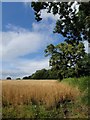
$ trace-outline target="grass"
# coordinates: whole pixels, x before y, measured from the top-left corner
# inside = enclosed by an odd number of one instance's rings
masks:
[[[20,80],[16,81],[12,80],[6,80],[2,82],[2,112],[3,118],[36,118],[38,119],[43,118],[41,119],[48,118],[88,118],[88,104],[85,103],[87,103],[88,93],[86,92],[88,89],[88,84],[87,84],[90,77],[83,77],[85,78],[81,78],[75,79],[77,78],[71,78],[65,79],[61,82],[54,80]],[[84,97],[85,99],[83,103],[83,101]]]
[[[68,78],[63,80],[62,83],[66,83],[76,88],[76,87],[80,90],[81,94],[80,99],[81,97],[81,101],[79,102],[83,102],[82,103],[87,105],[90,106],[90,102],[89,95],[90,97],[89,92],[90,78],[90,76],[86,76],[88,77],[74,78]]]
[[[69,83],[67,84],[74,86],[72,87],[76,86],[75,87],[77,86],[81,91],[83,91],[88,88],[90,81],[89,83],[90,77],[90,76],[86,76],[88,77],[75,78],[67,78],[62,81],[62,82]]]
[[[73,107],[77,109],[73,109],[72,104],[69,103],[68,105],[61,104],[63,105],[59,107],[61,108],[56,109],[55,106],[53,109],[49,110],[47,110],[44,106],[38,105],[40,106],[34,105],[27,105],[29,106],[25,105],[21,105],[13,107],[14,106],[5,107],[3,110],[3,118],[39,118],[37,119],[42,118],[40,119],[49,118],[87,118],[87,110],[86,108],[82,109],[79,105],[79,107],[75,106]],[[67,113],[64,112],[67,111]]]

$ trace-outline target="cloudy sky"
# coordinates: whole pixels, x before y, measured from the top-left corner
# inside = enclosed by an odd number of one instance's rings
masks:
[[[53,34],[53,29],[55,25],[55,20],[59,19],[58,18],[58,16],[54,16],[51,14],[47,14],[46,11],[42,11],[42,14],[43,20],[39,22],[36,21],[34,17],[34,12],[30,6],[30,4],[22,2],[6,2],[2,3],[2,31],[0,31],[0,57],[3,60],[0,59],[0,65],[2,65],[2,70],[0,67],[0,78],[2,77],[3,79],[9,76],[10,76],[15,79],[15,78],[20,77],[22,78],[24,76],[30,75],[36,71],[37,70],[44,68],[48,69],[49,67],[49,57],[45,57],[45,55],[44,51],[47,45],[48,45],[51,43],[56,44],[63,41],[64,39],[61,35],[55,34]],[[1,38],[2,35],[2,40]]]

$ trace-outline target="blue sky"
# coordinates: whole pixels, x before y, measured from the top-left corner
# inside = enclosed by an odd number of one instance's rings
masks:
[[[6,29],[6,25],[9,23],[14,24],[16,26],[25,27],[23,28],[30,29],[32,27],[32,23],[35,22],[34,15],[34,14],[33,10],[28,7],[26,9],[26,5],[25,7],[23,2],[20,2],[16,3],[18,2],[13,2],[9,3],[8,1],[8,3],[4,2],[2,6],[4,7],[2,7],[3,11],[3,28],[4,32]]]
[[[53,29],[55,25],[55,21],[58,19],[58,15],[56,16],[51,15],[53,14],[47,14],[46,11],[42,11],[42,15],[43,19],[41,22],[37,22],[34,17],[34,12],[30,6],[30,4],[28,3],[20,2],[5,2],[7,3],[2,3],[2,33],[0,31],[0,37],[1,35],[2,34],[2,51],[0,48],[0,56],[2,53],[2,61],[4,62],[0,63],[1,64],[2,64],[2,73],[2,78],[7,78],[5,77],[10,76],[13,78],[21,77],[22,78],[24,76],[30,75],[36,71],[37,70],[44,68],[49,69],[49,57],[45,57],[45,55],[44,51],[47,45],[51,44],[49,43],[56,44],[63,41],[64,39],[61,35],[55,34],[53,34]],[[1,39],[0,41],[1,43]],[[1,45],[0,47],[1,49]],[[1,75],[0,77],[1,79]]]

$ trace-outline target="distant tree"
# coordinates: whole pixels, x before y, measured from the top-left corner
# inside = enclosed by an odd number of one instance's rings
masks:
[[[5,79],[10,80],[11,80],[11,77],[8,77]]]
[[[57,73],[58,72],[52,69],[47,70],[45,69],[40,69],[42,70],[37,70],[36,72],[31,75],[31,79],[58,79]]]
[[[31,76],[26,76],[21,79],[31,79]]]
[[[16,80],[21,80],[21,78],[16,78]]]
[[[38,70],[33,74],[32,74],[31,78],[34,79],[47,79],[49,74],[48,75],[48,71],[45,69],[41,69],[43,70]]]
[[[31,79],[31,75],[27,77],[29,78],[27,79]]]
[[[23,79],[30,79],[28,78],[30,77],[27,76],[23,77]]]

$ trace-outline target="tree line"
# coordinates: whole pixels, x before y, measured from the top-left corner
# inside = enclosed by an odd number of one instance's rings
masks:
[[[51,69],[46,70],[45,68],[40,70],[38,70],[34,73],[33,74],[28,76],[24,76],[22,79],[56,79],[63,80],[61,79],[72,77],[70,78],[76,77],[89,76],[90,74],[90,53],[88,54],[83,51],[85,53],[79,52],[81,51],[75,52],[75,57],[72,52],[73,51],[74,53],[73,48],[73,47],[72,45],[70,49],[69,47],[69,51],[71,48],[71,52],[68,53],[67,51],[61,53],[61,51],[59,54],[59,49],[57,53],[57,49],[54,47],[59,47],[61,46],[56,46],[50,45],[52,46],[48,46],[51,47],[50,50],[51,50],[52,47],[52,52],[55,48],[55,51],[53,52],[52,53],[50,60],[50,66],[52,66]],[[65,45],[63,48],[64,50],[68,50],[67,46],[66,48],[66,42]],[[80,46],[78,46],[78,47],[82,48],[81,50],[83,50],[83,48],[81,47],[79,47],[82,46],[84,45],[81,43]],[[10,80],[11,80],[11,77],[8,77],[5,79]],[[82,57],[79,58],[80,55],[78,54],[82,54]],[[20,80],[21,78],[16,78],[16,80]],[[47,51],[46,50],[46,54],[47,56]],[[62,46],[62,42],[60,45]],[[51,51],[49,51],[48,52],[50,52],[51,55]],[[49,50],[49,49],[47,46],[48,50]],[[76,56],[77,54],[77,58]],[[58,58],[59,56],[59,60]],[[64,54],[66,55],[63,55]],[[75,59],[76,58],[78,59]]]
[[[53,56],[51,56],[51,57],[50,61],[51,60],[50,64],[52,65],[52,68],[48,70],[44,69],[38,70],[33,74],[30,76],[26,76],[22,78],[25,79],[57,79],[62,80],[63,78],[76,77],[89,76],[90,74],[90,54],[85,54],[83,58],[81,58],[77,61],[75,58],[74,61],[72,56],[72,59],[69,59],[69,56],[67,61],[67,58],[62,58],[62,61],[58,60],[57,57]],[[57,55],[57,52],[54,54]],[[78,60],[78,57],[77,58]]]

